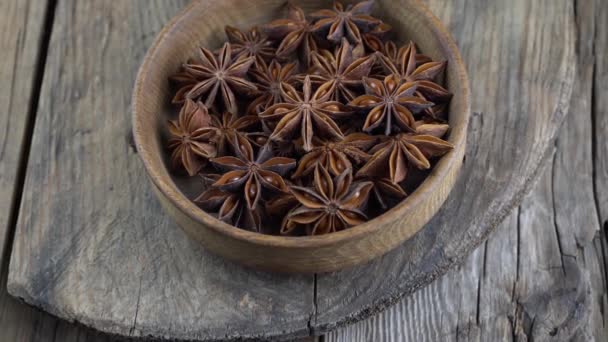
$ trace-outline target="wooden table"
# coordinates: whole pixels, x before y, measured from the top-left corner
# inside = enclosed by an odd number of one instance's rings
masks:
[[[606,276],[608,257],[608,108],[608,7],[599,0],[573,1],[515,1],[504,7],[504,2],[428,0],[429,5],[461,41],[461,49],[475,81],[484,80],[484,84],[472,84],[474,117],[471,130],[477,132],[492,122],[493,108],[527,108],[531,111],[516,115],[534,115],[533,111],[567,99],[513,97],[519,84],[532,81],[540,85],[556,76],[524,72],[542,69],[546,62],[534,55],[561,40],[538,39],[548,17],[563,21],[562,31],[545,33],[547,37],[576,36],[576,56],[570,61],[577,69],[569,106],[570,115],[556,114],[554,125],[564,124],[531,180],[539,179],[534,187],[526,187],[513,200],[517,206],[488,240],[444,276],[399,301],[385,311],[366,319],[369,313],[358,313],[352,320],[336,319],[343,328],[328,332],[321,339],[335,341],[440,341],[554,340],[605,341],[608,337],[608,302]],[[82,179],[77,163],[66,165],[74,173],[50,178],[47,174],[66,167],[56,162],[70,160],[70,154],[97,160],[88,153],[99,153],[102,161],[112,148],[96,145],[101,130],[124,137],[113,148],[123,148],[125,154],[132,153],[128,123],[130,92],[136,68],[158,30],[187,1],[92,1],[60,0],[47,2],[13,0],[0,2],[0,74],[7,83],[0,91],[0,189],[0,254],[1,260],[0,341],[98,341],[120,340],[84,327],[63,321],[10,297],[5,290],[13,241],[24,249],[29,237],[20,235],[32,220],[50,215],[33,209],[32,201],[60,201],[50,189],[72,184],[61,179]],[[510,85],[504,89],[491,89],[503,95],[499,101],[486,93],[483,85]],[[523,32],[517,41],[502,40],[510,29]],[[341,297],[317,299],[321,310],[323,302],[339,301]],[[132,334],[136,335],[137,312],[135,308]],[[88,122],[105,114],[109,121]],[[527,47],[519,50],[510,50],[510,44]],[[507,66],[506,70],[493,70],[492,65]],[[473,45],[465,36],[479,37]],[[535,61],[536,65],[521,65],[522,61]],[[128,34],[128,47],[120,38]],[[494,63],[486,61],[489,57],[501,59]],[[532,189],[521,203],[526,188]],[[70,217],[70,207],[61,216]],[[351,326],[345,324],[364,318]]]

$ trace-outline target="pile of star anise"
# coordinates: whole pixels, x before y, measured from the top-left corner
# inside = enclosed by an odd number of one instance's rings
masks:
[[[434,61],[417,51],[412,41],[399,48],[394,43],[390,26],[371,16],[372,0],[346,7],[336,1],[331,9],[320,10],[306,16],[300,8],[287,3],[287,17],[243,31],[226,26],[228,41],[217,52],[200,47],[198,57],[183,64],[181,71],[170,79],[177,89],[172,102],[181,106],[178,119],[169,122],[169,147],[174,170],[201,177],[205,189],[194,201],[203,209],[228,223],[238,227],[268,234],[299,235],[317,235],[343,230],[364,222],[385,212],[405,198],[408,181],[432,167],[433,158],[442,156],[454,147],[441,138],[447,133],[446,110],[451,94],[438,83],[445,69],[445,62]]]

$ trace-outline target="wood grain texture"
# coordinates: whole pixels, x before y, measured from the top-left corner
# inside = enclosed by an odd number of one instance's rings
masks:
[[[595,194],[599,217],[604,229],[608,232],[608,190],[608,149],[608,92],[605,87],[608,83],[608,9],[605,3],[599,5],[598,0],[594,0],[597,4],[595,21],[596,25],[595,36],[593,51],[595,58],[594,68],[593,72],[594,76],[594,84],[592,98],[594,130],[593,134],[594,138],[593,144]]]
[[[16,211],[19,188],[18,179],[19,165],[25,146],[27,124],[30,118],[35,86],[35,74],[43,36],[42,30],[47,4],[43,1],[29,1],[12,0],[0,2],[0,61],[0,78],[4,81],[4,85],[0,90],[0,341],[13,341],[32,340],[37,334],[35,327],[40,327],[49,321],[43,318],[50,316],[42,314],[10,297],[6,291],[6,281],[8,273],[9,250],[4,250],[11,245],[10,241],[13,221]]]
[[[128,99],[136,68],[153,36],[181,3],[123,1],[110,3],[60,0],[45,77],[12,260],[9,286],[12,293],[57,315],[119,334],[187,338],[290,336],[315,333],[369,316],[426,284],[465,257],[515,205],[531,185],[567,107],[573,73],[573,9],[568,1],[493,3],[490,9],[485,1],[432,1],[430,5],[455,34],[471,72],[475,113],[470,129],[469,148],[463,177],[440,215],[409,243],[376,262],[348,271],[318,277],[316,297],[312,277],[282,277],[243,269],[212,256],[185,237],[161,211],[150,190],[128,138]],[[462,277],[460,281],[472,285],[483,276]],[[460,322],[471,321],[475,310],[469,307]],[[510,245],[498,242],[499,253],[507,253]],[[470,263],[478,265],[485,254],[479,255]],[[439,315],[439,322],[449,318]],[[504,294],[496,300],[507,300]]]
[[[460,268],[453,270],[427,287],[400,301],[397,305],[374,317],[329,334],[326,341],[518,341],[522,340],[545,341],[604,341],[608,339],[608,310],[605,255],[608,246],[596,213],[597,207],[594,198],[594,176],[598,175],[593,156],[593,145],[599,138],[591,133],[598,128],[590,118],[598,108],[592,104],[594,95],[602,97],[607,92],[594,84],[594,71],[600,61],[595,36],[608,25],[608,21],[601,19],[599,1],[580,1],[576,3],[577,45],[577,77],[570,106],[570,114],[561,129],[556,144],[556,152],[547,162],[540,182],[519,208],[504,221],[493,236],[475,251]],[[605,193],[608,188],[596,186],[596,190]],[[606,159],[608,154],[604,153],[601,158]]]
[[[62,318],[83,323],[104,331],[124,335],[203,339],[241,336],[308,335],[308,321],[313,305],[313,277],[282,277],[248,271],[205,252],[197,243],[190,241],[162,211],[151,190],[130,140],[130,97],[136,71],[148,46],[160,28],[186,2],[182,1],[75,1],[63,0],[58,3],[41,94],[12,259],[9,284],[11,293]]]
[[[10,0],[0,2],[0,74],[6,85],[0,89],[0,178],[0,341],[72,342],[81,341],[118,341],[122,339],[105,337],[94,331],[62,321],[46,313],[25,304],[10,296],[6,290],[10,242],[13,219],[18,209],[19,176],[20,162],[28,162],[21,157],[26,154],[28,136],[27,131],[28,121],[34,120],[34,104],[37,97],[36,90],[42,68],[42,59],[44,41],[48,38],[43,30],[47,16],[52,16],[52,8],[47,1],[32,1]]]
[[[543,159],[565,115],[570,97],[574,72],[574,12],[571,1],[532,1],[519,0],[509,2],[465,1],[429,1],[430,7],[450,29],[458,42],[469,71],[471,86],[473,115],[469,129],[466,158],[463,174],[442,209],[424,229],[400,248],[365,266],[353,270],[318,277],[316,328],[320,332],[364,318],[394,303],[400,298],[424,286],[464,259],[493,229],[522,198],[534,182]]]
[[[4,86],[0,88],[0,259],[4,253],[9,226],[17,182],[18,167],[25,135],[25,131],[30,112],[30,106],[36,66],[42,34],[41,30],[45,12],[46,3],[42,1],[27,1],[11,0],[0,2],[0,69],[0,78],[4,81]]]

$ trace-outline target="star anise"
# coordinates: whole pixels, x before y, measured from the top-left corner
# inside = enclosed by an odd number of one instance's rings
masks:
[[[212,213],[217,213],[217,218],[222,221],[240,228],[252,230],[259,232],[263,232],[262,219],[265,215],[262,207],[258,205],[253,209],[249,209],[242,198],[237,194],[225,191],[212,187],[203,192],[203,193],[193,201],[199,204],[201,208]]]
[[[293,84],[295,81],[295,75],[297,71],[297,63],[288,63],[281,65],[278,61],[274,60],[268,66],[263,60],[259,63],[257,68],[253,68],[250,73],[255,80],[260,94],[256,99],[251,102],[248,109],[248,113],[253,114],[257,114],[265,110],[270,106],[285,101],[282,89],[284,84]]]
[[[208,158],[216,157],[216,149],[210,140],[212,136],[206,129],[209,125],[211,119],[206,108],[200,101],[196,103],[187,98],[181,110],[177,121],[169,121],[169,129],[170,137],[168,143],[169,148],[172,150],[171,159],[174,168],[183,167],[190,176],[196,175],[205,164]]]
[[[323,141],[313,137],[314,148],[300,159],[298,167],[292,177],[297,178],[310,174],[318,164],[322,166],[335,176],[339,175],[346,169],[354,169],[352,164],[359,165],[367,161],[371,156],[366,153],[377,141],[375,137],[362,133],[354,133],[347,136],[342,141]]]
[[[394,206],[397,203],[405,198],[407,194],[399,184],[393,183],[389,178],[382,178],[364,177],[359,179],[359,180],[371,182],[373,185],[370,196],[378,205],[383,212]]]
[[[213,139],[217,147],[217,156],[223,156],[235,151],[236,145],[239,140],[238,137],[245,138],[257,146],[265,144],[267,139],[265,139],[263,134],[255,132],[255,128],[260,122],[259,118],[254,115],[247,115],[240,117],[224,111],[221,117],[214,115],[211,116],[211,125],[206,130],[212,133]],[[264,138],[262,141],[258,141],[260,134]],[[248,133],[253,131],[256,133]]]
[[[288,212],[300,203],[297,200],[291,192],[283,194],[280,194],[268,200],[265,204],[265,208],[267,213],[272,216],[281,218],[285,217]]]
[[[243,193],[248,209],[253,210],[259,203],[265,190],[276,193],[286,193],[288,189],[282,177],[294,167],[296,163],[294,159],[281,157],[272,157],[269,148],[265,147],[259,151],[257,158],[254,157],[253,149],[248,140],[238,136],[238,146],[237,153],[238,157],[228,156],[210,159],[213,165],[220,169],[228,171],[219,178],[212,186],[216,188],[233,193]]]
[[[190,91],[198,82],[196,78],[191,74],[185,70],[184,71],[183,66],[181,71],[169,77],[170,81],[178,86],[176,93],[171,102],[174,104],[182,104],[187,100],[187,95]]]
[[[328,171],[322,167],[317,167],[314,172],[314,188],[310,188],[294,186],[290,189],[300,205],[294,209],[285,217],[281,230],[281,234],[288,234],[299,225],[305,226],[309,235],[319,235],[339,231],[366,222],[367,216],[360,210],[366,203],[372,184],[368,182],[363,182],[352,184],[352,171],[348,168],[339,175],[332,179]]]
[[[373,147],[370,151],[373,155],[369,160],[357,173],[357,177],[381,177],[388,176],[392,183],[399,183],[405,179],[410,165],[422,170],[429,169],[431,165],[428,158],[441,156],[453,149],[452,144],[437,137],[444,135],[447,129],[447,125],[435,124],[422,124],[417,127],[416,133],[401,133],[395,136],[391,136],[384,142]]]
[[[415,43],[412,42],[400,48],[395,59],[386,55],[378,55],[380,62],[386,69],[388,73],[397,75],[402,80],[406,82],[416,82],[417,92],[421,93],[423,97],[432,101],[443,101],[448,99],[452,96],[446,89],[433,81],[445,68],[445,62],[440,62],[426,61],[425,55],[421,56],[416,53]]]
[[[391,29],[391,26],[383,22],[376,26],[370,31],[366,33],[362,34],[362,39],[364,47],[369,51],[374,52],[378,51],[382,51],[384,46],[383,42],[386,38]]]
[[[349,5],[345,10],[340,2],[334,1],[333,10],[325,9],[317,11],[311,14],[311,18],[319,20],[314,25],[313,29],[316,31],[323,31],[328,30],[327,39],[337,43],[345,36],[352,44],[361,44],[362,40],[361,33],[366,32],[370,30],[381,23],[381,21],[369,15],[371,11],[373,4],[372,0],[360,2],[353,6]]]
[[[305,16],[304,12],[301,8],[296,6],[291,3],[287,3],[287,10],[288,14],[286,19],[278,19],[262,26],[261,29],[272,39],[276,39],[281,41],[276,51],[277,57],[285,59],[294,52],[299,51],[303,61],[308,65],[310,61],[311,52],[317,50],[317,43],[312,31],[312,26]]]
[[[357,95],[356,88],[360,88],[362,84],[362,78],[368,75],[374,63],[374,56],[372,55],[355,59],[353,56],[353,49],[346,39],[343,39],[340,47],[336,49],[334,53],[324,50],[312,53],[312,60],[311,81],[316,84],[320,84],[328,82],[332,85],[333,91],[330,98],[335,101],[344,100],[347,102],[353,100]]]
[[[383,124],[385,135],[390,135],[393,129],[393,124],[405,131],[414,131],[414,114],[432,106],[434,104],[419,97],[414,96],[416,89],[416,82],[410,82],[400,83],[397,75],[390,75],[385,77],[383,81],[371,78],[364,78],[363,82],[366,90],[366,95],[361,95],[350,102],[350,105],[362,108],[369,111],[363,127],[363,131],[370,132]]]
[[[221,93],[222,102],[225,109],[231,113],[237,114],[237,100],[234,92],[245,93],[257,90],[256,85],[245,79],[245,75],[254,61],[255,57],[241,57],[236,59],[232,59],[232,51],[229,43],[225,43],[219,52],[218,58],[210,51],[202,47],[199,49],[199,62],[186,64],[184,66],[185,71],[196,79],[198,83],[192,85],[188,84],[186,89],[189,89],[185,96],[192,99],[204,99],[205,105],[209,107],[216,103],[217,92]],[[186,91],[181,88],[178,93]]]
[[[303,143],[303,149],[308,152],[312,149],[312,137],[316,136],[328,139],[340,139],[344,137],[334,120],[348,116],[352,113],[347,107],[336,101],[328,101],[333,90],[331,84],[325,84],[321,86],[312,95],[310,77],[306,76],[303,86],[303,94],[298,93],[291,85],[284,84],[282,88],[286,102],[273,105],[258,115],[264,120],[275,121],[279,120],[270,136],[270,140],[284,141],[293,137],[299,129]]]
[[[242,31],[236,28],[230,26],[226,26],[225,29],[226,34],[233,50],[233,54],[232,58],[236,59],[240,57],[256,57],[256,63],[263,61],[268,61],[274,57],[275,53],[275,49],[272,41],[268,40],[266,36],[262,34],[260,30],[257,26],[246,31]]]
[[[317,11],[307,17],[301,8],[288,3],[286,17],[260,26],[245,28],[225,27],[227,42],[214,52],[203,48],[170,79],[178,88],[171,102],[182,105],[179,118],[169,123],[169,145],[173,167],[200,177],[202,186],[196,186],[197,177],[191,177],[182,186],[187,197],[200,188],[205,190],[194,200],[202,209],[234,226],[262,233],[292,235],[323,234],[342,230],[382,214],[400,202],[426,178],[436,159],[454,147],[442,138],[449,131],[448,112],[451,95],[442,82],[447,63],[433,60],[419,51],[413,42],[400,46],[396,45],[390,25],[370,16],[373,0],[365,0],[348,6],[336,1],[331,9]]]
[[[397,46],[394,41],[388,41],[384,42],[383,46],[380,52],[387,57],[389,61],[395,65],[399,65],[402,58],[401,57],[400,53],[406,49],[407,49],[407,45],[401,48],[397,48]],[[424,54],[419,53],[418,54],[416,50],[415,55],[416,64],[417,66],[433,61],[430,57]],[[381,62],[379,57],[377,61]]]

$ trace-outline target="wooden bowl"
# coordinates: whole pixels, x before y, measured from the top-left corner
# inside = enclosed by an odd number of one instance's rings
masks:
[[[183,181],[169,174],[167,151],[162,138],[171,109],[168,77],[176,72],[181,64],[193,55],[200,45],[216,48],[225,40],[224,25],[231,25],[243,28],[266,22],[284,15],[285,0],[208,0],[193,2],[165,26],[148,52],[139,71],[133,95],[133,129],[136,146],[162,205],[190,237],[198,241],[212,252],[245,265],[278,272],[305,273],[334,271],[368,261],[393,249],[420,230],[438,210],[453,187],[463,160],[469,111],[469,91],[466,71],[457,48],[450,35],[437,19],[419,2],[411,0],[377,0],[373,14],[391,24],[401,41],[413,40],[423,52],[436,60],[447,60],[446,83],[449,90],[454,94],[449,111],[450,134],[447,140],[455,145],[455,149],[440,159],[423,183],[401,203],[381,216],[353,228],[323,236],[292,237],[270,236],[242,230],[222,222],[205,212],[189,199],[194,195],[187,192]],[[332,6],[330,1],[295,1],[307,12]]]

